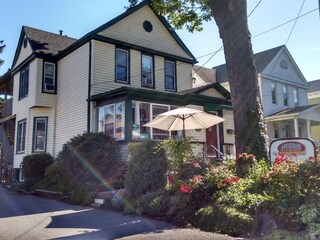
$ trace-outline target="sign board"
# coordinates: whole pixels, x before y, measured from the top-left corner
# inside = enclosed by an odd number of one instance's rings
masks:
[[[287,156],[290,160],[291,161],[297,161],[302,160],[315,159],[316,157],[316,148],[314,143],[311,139],[305,138],[280,138],[282,139],[277,139],[271,142],[270,147],[270,158],[271,162],[275,161],[276,157],[283,155]]]

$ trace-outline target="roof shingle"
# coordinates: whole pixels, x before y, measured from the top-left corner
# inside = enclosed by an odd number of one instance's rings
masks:
[[[56,34],[41,30],[25,26],[23,27],[24,31],[34,53],[41,53],[54,56],[78,40],[67,36]]]

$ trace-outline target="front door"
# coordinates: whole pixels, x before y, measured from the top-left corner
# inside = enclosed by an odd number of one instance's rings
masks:
[[[210,156],[216,156],[217,154],[213,147],[211,146],[213,146],[218,149],[217,129],[217,125],[215,125],[208,128],[206,130],[206,138],[207,150],[207,154]],[[216,115],[215,113],[214,115]]]

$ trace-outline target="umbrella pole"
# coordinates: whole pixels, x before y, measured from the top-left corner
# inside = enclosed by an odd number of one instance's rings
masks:
[[[181,119],[183,120],[183,128],[182,132],[183,138],[184,140],[186,138],[185,127],[185,118]]]

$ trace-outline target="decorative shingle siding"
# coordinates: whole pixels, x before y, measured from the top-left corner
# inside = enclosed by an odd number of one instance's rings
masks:
[[[57,154],[62,148],[63,144],[67,142],[71,138],[86,131],[87,129],[87,104],[88,86],[89,52],[89,44],[85,44],[59,61],[58,66],[58,75],[59,85],[57,91],[56,129],[55,149],[54,153]]]
[[[158,18],[150,8],[149,6],[144,6],[142,8],[101,32],[99,34],[106,37],[137,45],[143,47],[186,58],[191,59],[191,58],[178,44],[172,37],[171,35]],[[145,31],[143,27],[143,22],[147,20],[153,25],[153,30],[150,32]]]

